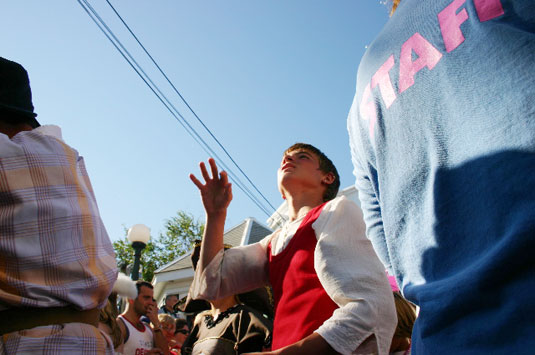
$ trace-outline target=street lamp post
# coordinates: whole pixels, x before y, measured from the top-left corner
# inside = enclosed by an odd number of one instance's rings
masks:
[[[128,238],[132,244],[132,246],[135,251],[134,262],[131,279],[135,281],[139,279],[139,271],[141,251],[145,248],[150,238],[150,229],[146,226],[142,224],[136,224],[129,229],[127,234]]]

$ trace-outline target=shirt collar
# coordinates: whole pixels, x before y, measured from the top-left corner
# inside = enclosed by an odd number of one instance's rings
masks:
[[[51,136],[60,140],[63,141],[62,136],[61,128],[59,126],[55,125],[43,125],[41,126],[36,128],[31,131],[44,135],[49,136]]]

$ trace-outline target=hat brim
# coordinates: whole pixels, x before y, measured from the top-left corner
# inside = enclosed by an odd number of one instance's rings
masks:
[[[189,292],[186,301],[180,306],[176,308],[178,308],[182,311],[188,313],[198,313],[206,310],[211,309],[210,303],[208,301],[200,299],[192,299],[190,295],[190,293]]]
[[[23,116],[30,118],[34,118],[38,115],[35,112],[27,110],[12,106],[0,103],[0,111],[4,111],[16,113]]]
[[[18,117],[22,117],[24,118],[23,122],[19,122],[22,123],[26,123],[35,128],[40,126],[40,124],[36,119],[37,115],[35,112],[26,110],[11,106],[0,103],[0,112],[5,112],[9,114],[9,113],[17,115]]]

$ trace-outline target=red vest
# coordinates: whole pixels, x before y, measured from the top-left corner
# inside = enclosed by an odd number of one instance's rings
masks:
[[[271,252],[271,242],[268,247],[269,263],[269,277],[273,290],[275,305],[275,316],[274,320],[272,349],[275,350],[294,343],[310,335],[329,318],[338,307],[325,292],[318,278],[314,268],[314,253],[317,241],[312,225],[319,216],[325,204],[323,204],[311,210],[306,216],[287,246],[280,254],[273,256]]]

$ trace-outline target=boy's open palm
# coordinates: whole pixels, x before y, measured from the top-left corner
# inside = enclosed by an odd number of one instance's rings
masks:
[[[203,161],[199,164],[201,173],[205,181],[204,184],[192,174],[190,174],[190,178],[200,191],[203,204],[207,214],[215,214],[225,212],[232,199],[232,191],[231,184],[228,180],[228,176],[226,172],[222,171],[219,173],[214,159],[210,158],[208,161],[211,169],[212,177],[210,177],[205,165]]]

